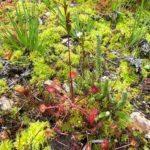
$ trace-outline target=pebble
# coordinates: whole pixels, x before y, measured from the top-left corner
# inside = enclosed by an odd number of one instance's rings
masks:
[[[133,123],[132,125],[132,129],[141,131],[141,132],[145,133],[145,137],[149,139],[150,139],[150,120],[146,119],[144,115],[145,114],[143,114],[139,112],[134,112],[130,115]]]
[[[8,98],[4,96],[0,98],[0,109],[6,111],[4,110],[8,110],[12,108],[14,102],[10,99],[8,99]]]

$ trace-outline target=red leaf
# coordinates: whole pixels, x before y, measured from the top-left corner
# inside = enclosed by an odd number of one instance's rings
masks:
[[[64,104],[60,104],[58,107],[58,111],[60,112],[64,112]]]
[[[78,73],[76,71],[72,71],[70,74],[71,78],[74,79],[78,76]]]
[[[61,100],[64,101],[69,97],[65,94],[62,96],[61,95]]]
[[[99,90],[97,86],[94,85],[90,87],[92,88],[90,89],[91,93],[96,94]]]
[[[109,148],[109,141],[108,140],[104,140],[100,145],[100,147],[104,150],[108,150]]]
[[[7,3],[11,3],[13,1],[11,0],[6,0]]]
[[[98,111],[95,107],[90,113],[88,116],[88,118],[87,118],[91,126],[92,125],[93,125],[95,121]]]
[[[52,86],[48,85],[47,88],[46,88],[49,93],[56,94],[56,89]]]

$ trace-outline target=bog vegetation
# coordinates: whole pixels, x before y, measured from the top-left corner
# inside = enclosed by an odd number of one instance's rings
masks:
[[[150,48],[150,0],[48,0],[36,1],[32,0],[16,1],[7,0],[0,2],[0,127],[0,150],[103,150],[148,150],[150,146],[148,139],[142,131],[134,125],[130,115],[133,112],[138,111],[144,113],[147,118],[150,118]]]

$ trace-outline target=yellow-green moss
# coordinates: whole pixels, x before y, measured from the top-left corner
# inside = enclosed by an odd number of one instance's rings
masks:
[[[8,89],[8,86],[6,80],[2,79],[0,81],[0,95],[5,93]]]
[[[138,75],[135,73],[135,68],[134,68],[131,66],[129,66],[128,62],[124,61],[121,61],[119,69],[120,69],[120,76],[124,83],[125,83],[131,84],[133,82],[138,83],[139,79]]]
[[[69,117],[68,121],[63,124],[61,128],[63,132],[64,131],[68,131],[69,132],[74,131],[75,128],[82,128],[84,125],[83,119],[80,112],[76,110],[74,110],[71,112],[71,116]]]
[[[16,140],[14,144],[17,150],[18,150],[22,149],[20,150],[30,149],[30,148],[34,150],[38,150],[42,147],[44,147],[44,143],[45,145],[47,139],[46,136],[45,132],[45,128],[49,127],[49,126],[48,122],[40,122],[38,121],[34,123],[30,123],[30,124],[29,128],[25,130],[20,133],[17,134]]]
[[[8,140],[7,140],[0,142],[0,150],[12,150],[13,149],[13,145],[12,141]]]

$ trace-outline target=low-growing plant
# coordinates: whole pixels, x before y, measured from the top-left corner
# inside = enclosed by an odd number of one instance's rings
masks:
[[[0,95],[4,94],[8,89],[8,86],[6,80],[2,79],[0,79]]]
[[[12,150],[13,149],[13,145],[11,141],[9,140],[5,140],[4,142],[3,140],[0,144],[0,149],[3,150]]]
[[[28,51],[37,50],[41,50],[42,46],[42,44],[39,38],[39,20],[37,15],[36,14],[36,4],[32,3],[31,7],[27,7],[27,6],[24,2],[17,6],[15,13],[16,18],[12,17],[9,11],[7,14],[8,15],[6,15],[9,22],[8,24],[1,22],[2,28],[3,26],[1,37],[4,43],[6,43],[11,49],[15,50],[22,49]]]
[[[131,46],[136,46],[142,39],[142,37],[143,39],[146,31],[146,27],[147,28],[150,21],[149,17],[143,19],[142,16],[142,14],[144,10],[144,4],[145,0],[142,0],[141,4],[138,8],[135,16],[135,19],[133,27],[131,31],[131,36],[130,34],[129,42]],[[141,20],[143,21],[141,24]]]
[[[33,123],[30,123],[30,125],[27,129],[17,133],[17,136],[14,143],[13,141],[7,139],[7,140],[0,142],[0,149],[3,150],[10,150],[14,149],[19,150],[23,150],[28,149],[37,150],[46,148],[46,144],[48,138],[50,138],[48,134],[47,133],[48,129],[52,134],[50,135],[53,135],[53,132],[50,130],[48,122],[41,122],[37,121]],[[47,150],[51,150],[50,145],[48,148],[47,146]]]

